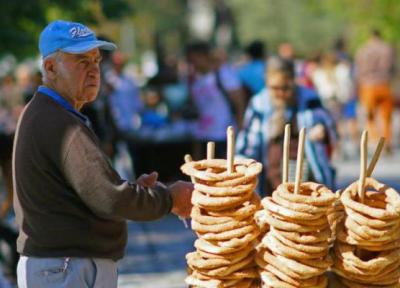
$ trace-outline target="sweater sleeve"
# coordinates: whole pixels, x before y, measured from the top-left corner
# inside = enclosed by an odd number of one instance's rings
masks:
[[[72,133],[67,142],[64,152],[63,171],[67,181],[83,202],[94,214],[107,219],[126,219],[142,221],[154,220],[160,218],[170,212],[172,207],[172,198],[169,190],[162,186],[156,186],[152,188],[146,188],[140,185],[123,180],[112,167],[108,159],[98,146],[94,137],[86,127],[80,127]]]

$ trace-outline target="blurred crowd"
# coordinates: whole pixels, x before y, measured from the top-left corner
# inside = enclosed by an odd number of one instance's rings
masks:
[[[353,55],[348,54],[344,40],[339,39],[329,50],[311,54],[300,58],[291,43],[281,43],[276,51],[268,51],[266,44],[258,40],[248,44],[239,55],[203,42],[190,43],[181,55],[160,55],[157,74],[144,82],[125,68],[130,59],[121,52],[103,52],[101,66],[102,84],[97,100],[85,107],[82,112],[87,115],[106,152],[112,160],[118,160],[122,146],[129,155],[132,171],[131,175],[139,175],[155,170],[167,181],[179,176],[179,166],[183,163],[183,154],[190,153],[194,159],[205,159],[205,143],[213,140],[216,144],[216,157],[226,158],[226,127],[232,124],[239,132],[237,153],[270,164],[271,168],[264,176],[269,191],[280,178],[273,173],[280,170],[280,149],[284,123],[292,123],[295,152],[298,127],[310,126],[310,136],[324,145],[310,145],[308,149],[314,149],[315,159],[308,157],[309,173],[305,177],[331,184],[328,179],[334,175],[322,167],[334,157],[343,158],[358,157],[359,132],[363,125],[359,120],[364,118],[373,141],[382,135],[387,139],[386,153],[391,153],[392,117],[394,98],[390,90],[390,84],[394,74],[394,55],[391,47],[382,40],[379,31],[372,31],[370,39]],[[12,192],[11,163],[13,137],[19,116],[41,83],[41,71],[32,69],[17,69],[2,78],[0,85],[0,162],[3,182],[8,194],[3,195],[0,207],[0,218],[4,218],[11,208]],[[0,220],[1,237],[11,246],[15,244],[15,233]],[[268,97],[272,99],[270,104],[262,102]],[[306,120],[309,110],[312,120]],[[10,266],[16,261],[11,256]],[[262,151],[256,154],[255,149]],[[265,142],[269,143],[266,149]]]

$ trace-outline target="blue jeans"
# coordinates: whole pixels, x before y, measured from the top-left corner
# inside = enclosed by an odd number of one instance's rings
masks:
[[[117,263],[109,259],[89,258],[42,258],[21,256],[19,261],[17,270],[18,284],[18,288],[107,288],[117,288]]]

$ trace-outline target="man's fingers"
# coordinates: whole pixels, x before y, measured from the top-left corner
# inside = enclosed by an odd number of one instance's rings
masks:
[[[152,187],[156,182],[158,178],[158,174],[157,172],[153,172],[150,174],[143,174],[137,179],[137,183],[143,186],[148,187]]]
[[[155,184],[158,178],[158,173],[156,172],[152,172],[151,174],[146,177],[146,183],[151,186]]]

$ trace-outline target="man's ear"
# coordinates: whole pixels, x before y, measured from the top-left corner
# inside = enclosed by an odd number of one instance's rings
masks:
[[[44,60],[43,66],[46,72],[47,76],[48,79],[51,80],[55,79],[55,78],[57,74],[57,66],[56,59],[52,58],[48,58]]]

